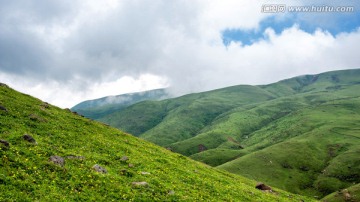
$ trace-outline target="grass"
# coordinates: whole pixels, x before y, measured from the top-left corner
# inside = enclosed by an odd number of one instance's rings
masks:
[[[165,99],[171,96],[166,92],[166,89],[156,89],[154,90],[149,90],[149,91],[125,94],[114,96],[109,96],[92,100],[88,100],[80,103],[71,108],[71,110],[83,115],[86,117],[93,119],[99,119],[116,111],[120,111],[129,106],[136,103],[146,100],[158,100]]]
[[[333,193],[323,198],[322,201],[331,202],[336,202],[355,201],[360,201],[360,184],[356,184],[356,185],[351,186],[346,189],[340,190]],[[345,195],[348,193],[350,195]]]
[[[348,187],[353,183],[358,183],[360,179],[360,162],[358,157],[360,153],[359,125],[360,115],[354,111],[358,111],[360,104],[360,98],[355,99],[334,101],[330,104],[326,103],[313,107],[306,108],[298,111],[290,116],[263,129],[255,132],[253,140],[244,141],[244,145],[249,146],[243,151],[249,153],[242,157],[219,166],[219,168],[227,170],[231,172],[243,175],[252,179],[261,179],[268,183],[278,187],[295,193],[299,193],[320,198],[335,191]],[[295,136],[292,138],[288,138],[285,134],[289,134]],[[298,133],[298,127],[300,127],[302,132]],[[277,143],[279,138],[284,139]]]
[[[255,181],[208,166],[140,139],[98,122],[85,118],[43,102],[30,96],[19,93],[1,84],[0,89],[0,104],[8,111],[0,110],[0,139],[8,141],[11,147],[0,146],[0,201],[290,201],[312,201],[312,199],[275,189],[276,193],[268,193],[255,189]],[[64,167],[49,162],[49,156],[57,155],[66,158]],[[91,168],[97,164],[107,169],[108,173],[104,174],[96,172]],[[23,138],[23,134],[29,134],[36,140],[37,144],[27,142]],[[132,182],[147,182],[148,186],[133,187]],[[121,161],[124,155],[130,159],[126,162]],[[70,158],[76,155],[80,158]],[[129,167],[129,162],[134,167]],[[151,174],[143,174],[144,171]]]
[[[358,124],[360,117],[360,69],[354,69],[322,73],[317,75],[305,75],[281,81],[273,84],[258,86],[250,86],[242,85],[201,93],[193,94],[157,102],[144,102],[131,106],[120,112],[116,112],[106,117],[102,120],[128,132],[133,132],[140,137],[172,150],[213,166],[257,180],[261,180],[274,186],[296,193],[305,194],[319,199],[333,192],[359,182],[359,149]]]

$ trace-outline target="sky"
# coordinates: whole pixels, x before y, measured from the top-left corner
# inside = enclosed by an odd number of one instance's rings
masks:
[[[215,0],[58,0],[47,1],[25,0],[0,1],[0,81],[19,91],[26,93],[63,108],[69,108],[82,101],[112,95],[169,87],[171,92],[175,95],[204,91],[240,84],[265,84],[300,75],[313,74],[334,70],[360,68],[360,1],[354,0]],[[302,9],[314,6],[313,12],[295,11],[290,9]],[[339,11],[319,11],[325,7],[339,8]],[[343,11],[347,6],[348,12]]]

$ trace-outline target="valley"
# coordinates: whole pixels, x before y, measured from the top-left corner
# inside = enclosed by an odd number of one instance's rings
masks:
[[[281,81],[273,84],[257,86],[242,85],[206,92],[187,95],[176,98],[159,101],[147,101],[141,102],[99,118],[99,120],[144,139],[212,166],[259,181],[263,181],[271,185],[291,192],[305,195],[319,199],[339,190],[358,184],[360,180],[360,161],[358,157],[360,153],[360,79],[360,69],[329,72],[316,75],[301,76]]]

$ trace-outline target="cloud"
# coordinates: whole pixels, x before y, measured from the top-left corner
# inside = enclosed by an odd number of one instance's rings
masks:
[[[359,68],[360,62],[356,54],[360,48],[354,44],[360,44],[360,31],[356,22],[352,22],[356,29],[340,31],[335,35],[325,29],[314,26],[316,31],[309,32],[297,23],[294,16],[261,13],[261,6],[269,1],[201,1],[187,1],[183,0],[171,1],[158,0],[150,1],[111,0],[101,1],[51,1],[40,4],[36,1],[19,1],[4,2],[0,10],[0,79],[17,89],[63,107],[70,107],[81,101],[111,95],[147,90],[169,86],[178,94],[207,90],[238,84],[264,84],[300,74],[313,73],[337,69]],[[243,44],[239,41],[231,41],[224,47],[222,35],[225,29],[259,30],[262,37],[250,44]],[[262,29],[260,23],[269,18],[279,19],[290,18],[290,25],[277,30],[272,23]],[[310,19],[319,14],[304,14],[300,17]],[[309,3],[309,1],[291,1],[292,5]],[[335,26],[340,26],[338,21]]]

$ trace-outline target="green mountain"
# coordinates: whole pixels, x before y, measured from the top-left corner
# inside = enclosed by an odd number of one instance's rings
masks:
[[[112,113],[116,111],[119,111],[133,104],[146,100],[159,100],[171,97],[170,96],[165,89],[156,89],[147,91],[134,93],[124,94],[113,96],[109,96],[97,99],[84,101],[78,104],[71,108],[71,110],[76,112],[84,116],[95,120]]]
[[[261,180],[272,185],[292,192],[320,198],[338,190],[360,183],[360,69],[328,72],[316,75],[305,75],[281,81],[273,84],[257,86],[250,86],[242,85],[160,101],[149,101],[137,103],[119,112],[116,112],[99,119],[104,122],[179,153],[189,156],[194,159],[230,172],[242,175],[255,180]]]
[[[0,84],[0,201],[293,201],[313,201],[302,196],[292,194],[276,189],[272,192],[255,189],[256,182],[203,164],[140,139],[95,121],[77,115],[68,110],[64,110],[27,95],[15,91],[4,84]]]

